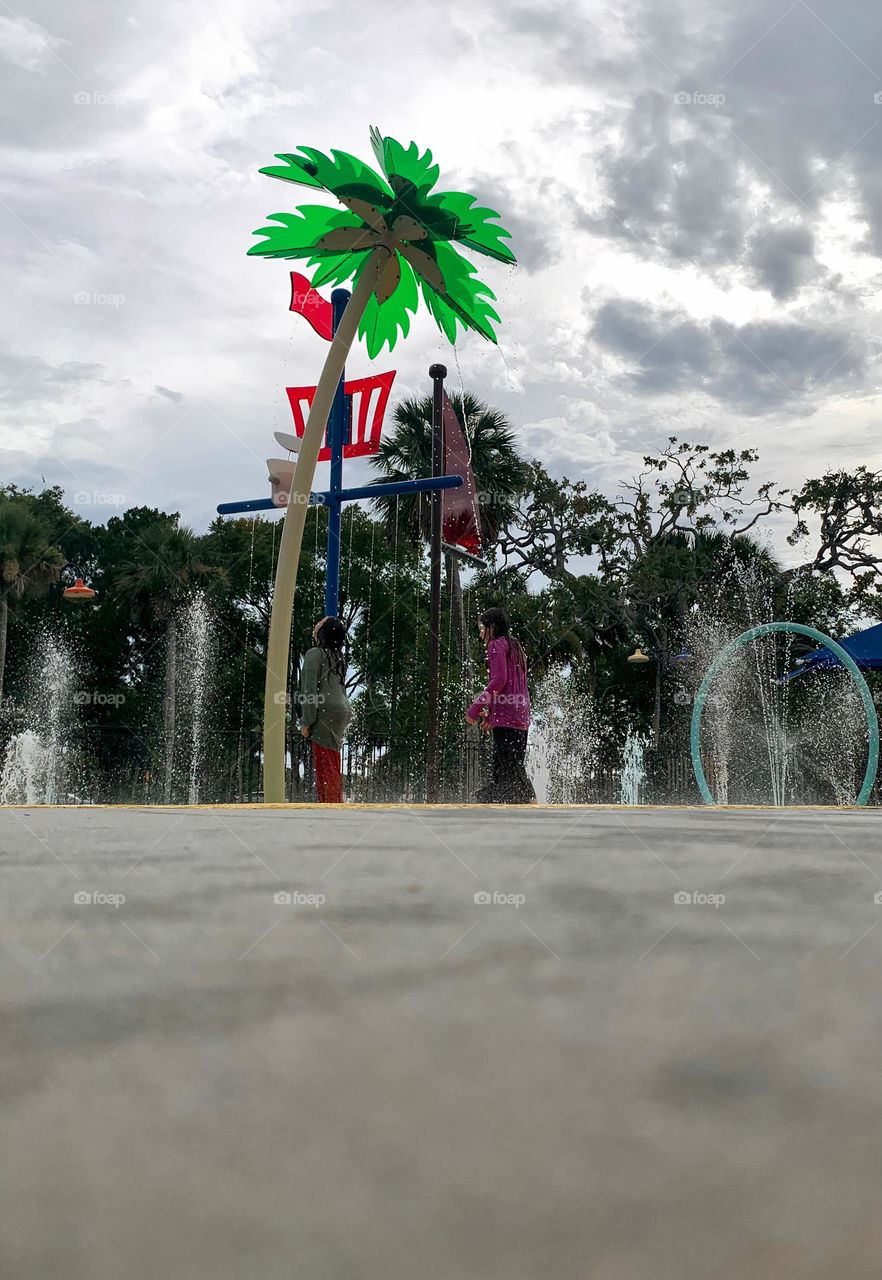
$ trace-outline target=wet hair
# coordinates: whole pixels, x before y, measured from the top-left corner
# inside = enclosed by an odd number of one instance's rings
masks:
[[[517,664],[525,671],[527,666],[525,653],[521,644],[516,638],[510,635],[510,624],[508,614],[503,608],[493,606],[483,611],[480,615],[480,621],[486,628],[493,627],[494,638],[504,637],[508,640],[509,646]]]
[[[325,651],[328,658],[330,670],[336,673],[342,682],[345,678],[347,666],[347,634],[345,626],[339,618],[333,617],[327,617],[321,621],[316,633],[316,644]]]

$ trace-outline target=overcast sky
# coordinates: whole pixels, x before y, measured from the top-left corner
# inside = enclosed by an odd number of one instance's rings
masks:
[[[102,520],[120,505],[157,504],[204,530],[218,501],[262,495],[274,429],[291,430],[284,386],[315,382],[326,347],[288,308],[288,264],[246,258],[252,232],[272,212],[314,201],[309,192],[258,175],[258,167],[300,144],[348,150],[370,160],[368,126],[434,150],[443,187],[471,191],[500,212],[521,263],[515,270],[478,260],[501,305],[498,349],[471,334],[452,353],[425,315],[375,370],[396,368],[398,393],[429,389],[427,367],[441,358],[452,376],[508,411],[525,450],[558,474],[586,478],[608,491],[669,435],[761,449],[763,473],[793,487],[829,466],[880,465],[878,288],[882,264],[882,18],[875,0],[729,0],[713,3],[424,3],[313,3],[294,0],[33,0],[0,10],[3,257],[0,429],[4,481],[60,483],[85,516]],[[349,362],[351,377],[369,371],[362,347]]]

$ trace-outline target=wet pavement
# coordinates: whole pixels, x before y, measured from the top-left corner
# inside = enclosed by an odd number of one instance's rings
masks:
[[[0,809],[3,1133],[3,1280],[291,1280],[781,1280],[876,1280],[880,1272],[880,964],[882,953],[882,815],[878,811],[571,808]]]

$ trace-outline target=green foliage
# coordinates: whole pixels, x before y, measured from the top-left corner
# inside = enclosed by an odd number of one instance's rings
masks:
[[[0,596],[7,600],[16,600],[28,595],[36,595],[48,588],[49,584],[57,578],[64,559],[60,548],[53,546],[51,523],[41,515],[37,504],[29,495],[18,496],[0,492]]]
[[[792,506],[798,522],[787,540],[794,546],[810,535],[809,517],[818,522],[819,530],[817,550],[811,563],[812,567],[822,572],[840,571],[851,579],[851,600],[874,614],[880,614],[879,576],[882,563],[879,540],[882,535],[882,471],[873,471],[861,464],[852,473],[841,470],[828,471],[821,477],[808,480],[794,496]]]
[[[136,534],[125,525],[125,516],[121,522],[126,552],[116,564],[108,586],[119,600],[128,604],[135,614],[151,613],[160,620],[167,621],[197,585],[210,589],[216,577],[227,574],[224,568],[208,566],[201,558],[198,540],[191,530],[179,526],[177,516],[143,524]]]
[[[651,730],[657,741],[665,690],[674,680],[669,659],[687,640],[694,611],[725,618],[733,633],[754,623],[752,593],[761,592],[770,615],[822,622],[837,635],[854,627],[846,593],[832,575],[791,574],[752,534],[763,519],[784,509],[786,492],[767,482],[752,488],[750,470],[758,458],[754,450],[716,450],[671,438],[658,454],[643,458],[643,470],[611,499],[584,484],[550,477],[538,461],[532,464],[530,481],[516,515],[502,533],[500,545],[506,568],[557,587],[556,611],[580,633],[583,646],[579,664],[591,671],[590,683],[606,706],[626,705],[620,722]],[[627,653],[639,642],[655,659],[644,668],[626,665]]]
[[[462,711],[483,683],[485,655],[477,634],[477,615],[491,604],[505,605],[528,654],[532,686],[553,667],[569,668],[572,688],[592,691],[609,738],[620,740],[629,725],[643,731],[682,732],[689,709],[675,699],[683,673],[669,659],[687,639],[696,611],[721,617],[734,631],[752,624],[751,603],[739,583],[759,584],[768,611],[840,637],[859,626],[851,577],[819,570],[815,559],[798,570],[784,569],[762,540],[759,515],[777,514],[781,491],[752,485],[753,455],[670,442],[612,497],[522,461],[511,425],[501,412],[468,394],[451,398],[470,437],[485,547],[495,549],[495,563],[480,574],[447,572],[442,603],[442,759],[454,773],[461,748]],[[210,601],[215,652],[208,723],[213,753],[250,741],[249,768],[258,771],[266,643],[281,522],[274,518],[218,519],[201,535],[184,528],[177,514],[135,507],[95,527],[67,507],[58,488],[35,494],[9,487],[0,492],[0,590],[9,600],[6,694],[15,705],[24,687],[27,662],[48,629],[62,635],[75,655],[84,688],[123,697],[119,703],[93,703],[77,711],[100,768],[115,769],[120,759],[138,762],[143,774],[157,752],[168,624],[199,591]],[[357,711],[353,732],[392,736],[386,764],[419,772],[425,734],[428,626],[428,500],[409,496],[368,507],[351,503],[343,512],[341,610],[353,643],[348,683]],[[796,498],[801,520],[822,516],[821,551],[852,546],[877,517],[874,474],[863,470],[808,481]],[[374,464],[378,481],[426,475],[430,469],[431,399],[401,400]],[[313,625],[323,613],[327,510],[308,510],[292,632],[291,683],[294,688]],[[59,571],[73,560],[98,592],[95,605],[76,608],[62,603]],[[641,668],[626,662],[636,642],[651,651],[655,660]],[[860,597],[861,609],[873,611],[873,586]],[[395,163],[417,166],[425,157],[406,156]]]

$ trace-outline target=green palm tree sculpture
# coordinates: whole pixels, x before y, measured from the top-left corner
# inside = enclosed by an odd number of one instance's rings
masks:
[[[421,297],[447,339],[455,341],[458,328],[475,331],[494,343],[495,295],[453,246],[458,245],[509,264],[516,260],[504,241],[510,234],[496,222],[497,212],[477,205],[475,197],[459,192],[434,192],[440,171],[428,150],[421,154],[414,142],[406,147],[372,129],[371,142],[381,173],[347,153],[334,150],[330,156],[304,145],[296,152],[276,155],[280,163],[260,170],[267,175],[331,194],[344,207],[302,206],[294,213],[270,214],[271,224],[254,233],[263,239],[249,249],[249,254],[270,258],[303,259],[316,269],[312,286],[353,282],[352,296],[342,316],[318,382],[296,464],[279,551],[267,653],[264,732],[264,799],[273,803],[285,800],[285,719],[289,641],[297,572],[309,493],[333,398],[357,331],[372,357],[407,333]]]

